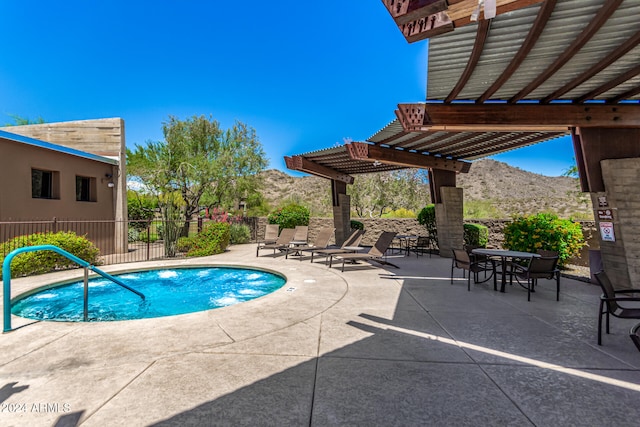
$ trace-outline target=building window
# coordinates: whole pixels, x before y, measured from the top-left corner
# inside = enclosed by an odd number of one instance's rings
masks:
[[[96,195],[96,179],[88,177],[76,176],[76,201],[95,202],[96,200],[95,193]]]
[[[32,198],[55,199],[59,198],[58,190],[59,188],[59,173],[54,171],[47,171],[36,169],[32,169],[31,173],[32,177]]]

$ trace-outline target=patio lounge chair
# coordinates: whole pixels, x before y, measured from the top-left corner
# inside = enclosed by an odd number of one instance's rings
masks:
[[[300,242],[304,242],[306,243],[308,239],[308,226],[296,226],[295,229],[294,237],[293,237],[292,241]]]
[[[353,250],[345,248],[352,247],[357,247],[360,243],[364,234],[364,230],[355,230],[343,243],[340,248],[313,249],[308,249],[311,253],[311,258],[310,262],[313,262],[314,253],[316,253],[327,258],[333,255],[348,253],[353,252]]]
[[[635,319],[640,319],[640,304],[637,304],[636,307],[623,307],[618,304],[620,302],[640,302],[640,297],[627,296],[619,295],[624,293],[630,295],[635,294],[640,295],[640,290],[636,289],[621,289],[615,290],[605,271],[601,271],[595,274],[596,279],[603,291],[603,293],[600,298],[600,303],[598,325],[598,345],[601,345],[602,317],[606,315],[606,333],[609,334],[609,321],[610,315],[620,318]]]
[[[397,266],[388,262],[383,259],[387,250],[390,246],[396,234],[395,232],[383,232],[368,253],[350,253],[335,255],[336,259],[342,259],[342,272],[344,272],[345,261],[356,261],[361,260],[374,261],[380,264],[393,266],[393,267],[398,268]],[[330,255],[329,267],[331,267],[333,255]]]
[[[286,228],[281,231],[281,232],[276,242],[271,244],[258,245],[256,251],[256,256],[258,256],[259,250],[264,249],[273,249],[275,255],[277,250],[284,250],[289,247],[290,243],[293,238],[295,230]]]
[[[451,268],[451,284],[453,284],[453,280],[454,268],[458,268],[463,270],[463,277],[464,279],[466,270],[468,273],[467,277],[468,287],[468,291],[470,291],[471,276],[473,275],[474,279],[474,283],[484,283],[493,277],[494,290],[497,290],[497,285],[495,267],[495,262],[489,259],[487,260],[475,261],[471,260],[469,253],[465,250],[461,249],[452,249],[453,256]],[[484,281],[478,281],[478,272],[485,272],[490,271],[491,273]]]
[[[313,244],[309,245],[295,246],[287,247],[285,259],[286,257],[287,259],[290,252],[294,252],[300,254],[300,252],[308,251],[312,251],[312,257],[313,255],[313,251],[319,249],[326,249],[328,245],[335,228],[326,227],[321,229],[315,239]],[[302,258],[300,255],[300,261]]]
[[[265,228],[265,232],[264,239],[258,242],[258,243],[267,244],[272,244],[276,242],[278,237],[279,231],[279,225],[277,224],[267,224]]]

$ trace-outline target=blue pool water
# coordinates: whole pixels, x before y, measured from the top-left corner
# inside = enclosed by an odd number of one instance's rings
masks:
[[[231,305],[257,298],[275,291],[284,285],[285,279],[278,275],[260,270],[220,267],[209,267],[205,268],[180,268],[134,272],[115,276],[126,284],[144,294],[146,298],[144,301],[138,296],[106,279],[98,278],[89,280],[89,301],[88,314],[89,321],[106,321],[161,317],[207,310]],[[84,289],[83,281],[79,281],[46,289],[20,299],[12,307],[12,314],[31,319],[66,321],[84,321],[83,301]]]

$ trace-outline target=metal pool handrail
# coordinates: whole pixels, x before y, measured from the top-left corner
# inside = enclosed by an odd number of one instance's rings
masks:
[[[130,287],[118,279],[92,265],[86,261],[54,245],[40,245],[18,248],[8,254],[4,260],[2,268],[3,280],[3,305],[4,325],[3,332],[7,332],[11,331],[11,293],[10,288],[11,274],[10,265],[14,257],[22,253],[44,250],[48,250],[53,251],[67,258],[76,263],[85,269],[84,274],[84,319],[87,320],[88,314],[88,271],[89,269],[103,277],[136,294],[145,300],[145,296],[138,291]]]

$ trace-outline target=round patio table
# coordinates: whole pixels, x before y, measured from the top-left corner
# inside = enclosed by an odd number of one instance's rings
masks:
[[[518,251],[494,249],[476,248],[471,251],[473,254],[489,256],[490,257],[501,258],[501,283],[500,292],[505,293],[507,260],[513,260],[514,258],[523,259],[529,259],[535,257],[540,257],[540,255],[536,253]]]

